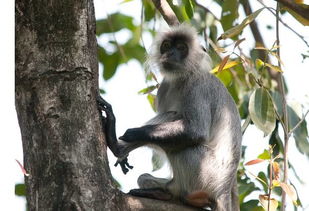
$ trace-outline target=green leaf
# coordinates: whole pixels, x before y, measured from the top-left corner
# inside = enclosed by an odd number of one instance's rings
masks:
[[[99,90],[100,94],[106,94],[106,91],[105,90],[100,88]]]
[[[147,87],[139,91],[138,94],[146,94],[150,93],[158,87],[156,86],[151,86]]]
[[[257,200],[249,200],[249,201],[242,203],[241,202],[240,209],[242,211],[254,211],[252,210],[259,211],[263,211],[265,210],[261,207],[259,207],[260,209],[255,209],[258,208],[258,207],[259,201]]]
[[[259,70],[264,66],[264,62],[260,59],[256,59],[255,62],[256,69]]]
[[[110,33],[119,31],[124,28],[126,28],[130,30],[132,30],[136,27],[135,26],[133,23],[133,17],[129,16],[119,13],[115,13],[110,15],[105,19],[101,19],[96,21],[96,31],[97,35],[100,35],[104,33]]]
[[[271,157],[271,156],[268,150],[265,149],[264,152],[259,155],[258,154],[258,158],[265,160],[269,160]]]
[[[228,1],[223,1],[221,16],[221,21],[220,21],[224,30],[225,31],[226,31],[232,27],[234,22],[238,17],[239,16],[238,11],[239,1],[237,0],[226,0]]]
[[[104,57],[103,60],[104,69],[103,72],[103,78],[106,80],[110,79],[115,73],[118,66],[120,60],[120,56],[118,52],[116,52],[110,55],[106,55],[105,59]]]
[[[273,157],[277,156],[279,153],[283,153],[283,143],[279,135],[278,130],[278,126],[279,124],[277,120],[276,125],[276,126],[274,130],[271,135],[270,139],[269,140],[269,145],[273,146]]]
[[[123,0],[120,4],[128,3],[129,2],[134,1],[132,0]]]
[[[268,185],[265,184],[268,184],[268,181],[266,176],[264,172],[259,172],[257,176],[263,181],[258,180],[257,180],[263,187],[264,192],[267,193],[268,189]],[[266,183],[261,182],[264,181]]]
[[[145,49],[137,43],[132,39],[128,41],[128,42],[121,46],[123,50],[125,53],[126,57],[121,59],[121,63],[125,63],[131,59],[133,58],[140,62],[142,65],[144,62],[146,57],[145,54]]]
[[[183,4],[184,4],[186,13],[189,18],[191,19],[193,17],[194,13],[194,4],[192,0],[182,0]]]
[[[16,184],[15,187],[15,195],[20,196],[26,196],[26,193],[25,184]]]
[[[236,27],[231,28],[223,33],[218,39],[218,40],[223,39],[231,38],[241,33],[243,29],[255,19],[264,8],[261,8],[248,16],[243,20],[241,24],[234,26]]]
[[[155,6],[148,0],[143,0],[144,10],[144,15],[145,21],[149,21],[155,17]]]
[[[256,190],[259,190],[255,185],[253,182],[249,182],[249,183],[242,181],[241,181],[238,183],[239,187],[239,201],[242,202],[243,202],[246,196],[251,195],[249,194]]]
[[[189,19],[186,13],[185,9],[183,5],[174,5],[172,0],[167,0],[168,3],[175,14],[180,23],[184,22],[184,21]]]
[[[308,158],[309,156],[309,143],[307,127],[307,122],[305,121],[303,121],[295,131],[294,130],[293,137],[294,137],[297,149],[302,153],[307,155]],[[295,104],[287,107],[289,123],[289,128],[291,129],[295,127],[298,124],[301,119],[297,113],[299,112],[297,112],[299,105]]]
[[[249,105],[249,112],[252,120],[257,127],[264,132],[265,136],[269,134],[274,130],[276,121],[275,114],[274,106],[272,102],[271,98],[268,92],[265,88],[257,88],[253,93],[250,98]]]
[[[156,111],[155,104],[155,100],[156,96],[152,94],[148,94],[147,97],[148,100],[153,110]]]

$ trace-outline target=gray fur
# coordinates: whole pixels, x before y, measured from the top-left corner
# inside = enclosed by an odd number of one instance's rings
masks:
[[[216,206],[215,210],[222,211],[234,211],[239,209],[238,205],[236,173],[240,157],[241,141],[241,135],[240,118],[235,103],[225,87],[216,77],[209,73],[211,65],[210,57],[203,51],[198,42],[197,35],[193,28],[186,25],[180,25],[158,35],[154,42],[148,61],[148,66],[159,68],[164,77],[163,81],[158,91],[157,100],[157,108],[158,112],[157,116],[147,122],[150,125],[159,125],[149,133],[150,137],[166,137],[178,134],[185,134],[190,137],[190,140],[182,140],[173,145],[141,142],[133,147],[132,143],[127,144],[128,151],[139,146],[148,144],[159,146],[166,154],[171,166],[173,173],[173,179],[168,183],[166,179],[156,178],[149,175],[142,175],[139,179],[139,185],[143,188],[156,187],[165,187],[175,197],[183,198],[188,194],[195,191],[205,191],[211,199],[216,202]],[[176,71],[165,70],[162,66],[160,62],[161,57],[159,47],[166,36],[172,36],[180,33],[189,37],[189,55],[181,65],[180,69]]]

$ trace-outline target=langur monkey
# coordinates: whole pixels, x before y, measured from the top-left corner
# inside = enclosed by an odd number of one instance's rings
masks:
[[[138,179],[139,189],[130,190],[131,195],[160,199],[164,200],[179,199],[188,204],[198,207],[203,207],[207,206],[216,211],[235,211],[239,210],[237,191],[236,173],[240,158],[241,144],[242,137],[239,113],[232,98],[222,83],[213,75],[209,73],[211,66],[211,60],[205,49],[199,44],[196,31],[192,27],[183,24],[171,28],[164,32],[158,33],[152,46],[148,61],[150,67],[158,68],[164,77],[158,90],[156,102],[157,115],[143,126],[129,129],[117,140],[115,130],[115,118],[110,105],[100,97],[98,101],[99,109],[105,112],[107,116],[103,119],[105,127],[107,144],[116,157],[120,158],[119,162],[125,174],[131,166],[127,162],[126,158],[129,152],[141,146],[154,146],[164,151],[171,166],[173,175],[172,179],[156,178],[148,174],[141,175]]]

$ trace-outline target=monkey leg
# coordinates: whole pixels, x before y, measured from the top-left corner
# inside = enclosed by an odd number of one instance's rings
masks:
[[[150,198],[154,199],[163,200],[168,201],[166,200],[171,200],[173,198],[171,193],[170,193],[166,190],[159,188],[150,188],[146,189],[134,189],[130,190],[129,194],[134,196]]]
[[[140,175],[137,181],[138,184],[140,188],[144,189],[155,188],[166,189],[167,184],[171,181],[170,180],[165,178],[158,178],[146,173],[141,175]]]
[[[137,182],[139,186],[142,189],[134,189],[129,192],[130,196],[131,195],[142,197],[151,198],[161,200],[170,200],[172,199],[172,195],[166,188],[167,185],[170,180],[169,179],[161,178],[157,178],[149,174],[144,174],[140,175]]]

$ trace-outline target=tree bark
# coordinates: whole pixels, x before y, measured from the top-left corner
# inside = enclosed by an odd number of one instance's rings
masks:
[[[19,124],[21,129],[24,157],[24,166],[29,175],[25,180],[29,210],[63,210],[113,210],[194,210],[191,208],[159,201],[137,198],[126,195],[117,190],[113,184],[107,158],[105,142],[96,102],[96,96],[98,92],[98,77],[97,46],[95,32],[95,20],[93,4],[92,0],[16,0],[15,8],[16,18],[16,40],[15,98]]]
[[[120,197],[110,197],[111,193],[116,196],[117,192],[111,182],[111,176],[108,166],[106,148],[101,130],[96,101],[98,72],[97,68],[95,26],[94,10],[92,1],[56,0],[51,1],[35,0],[17,0],[16,5],[16,65],[15,90],[16,109],[21,130],[24,154],[24,165],[30,176],[25,178],[28,205],[30,210],[95,210],[107,208],[111,209],[119,203]]]

